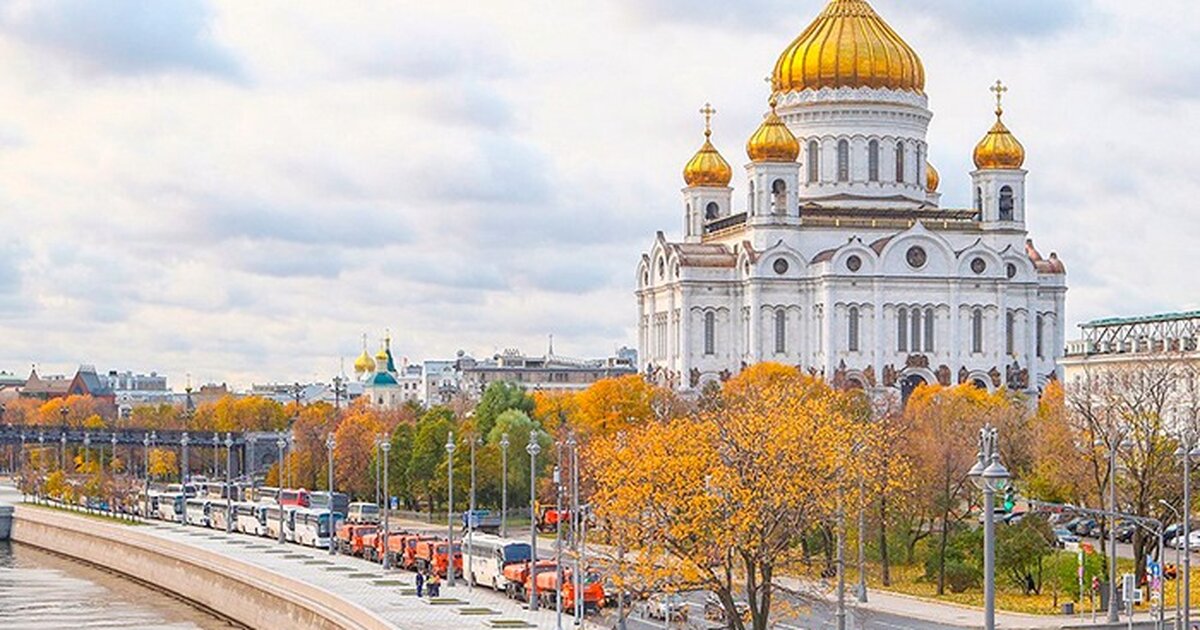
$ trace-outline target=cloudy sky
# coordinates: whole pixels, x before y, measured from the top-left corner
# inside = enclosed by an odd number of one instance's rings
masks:
[[[681,168],[700,143],[699,106],[710,100],[717,108],[715,142],[735,164],[765,105],[767,76],[778,54],[823,6],[825,0],[584,0],[340,2],[153,0],[8,0],[0,9],[0,370],[68,372],[77,364],[168,373],[177,386],[185,377],[236,383],[328,377],[357,354],[363,331],[375,341],[390,327],[397,354],[414,358],[450,357],[459,348],[481,356],[509,346],[541,353],[551,332],[562,354],[599,356],[635,342],[634,268],[658,228],[679,236]],[[1029,150],[1030,228],[1042,252],[1057,251],[1069,266],[1069,320],[1197,307],[1200,285],[1191,237],[1200,232],[1196,137],[1200,135],[1200,2],[1155,0],[1154,9],[1118,0],[874,0],[876,8],[924,58],[932,110],[931,159],[943,175],[944,205],[967,206],[971,148],[991,123],[989,84],[1001,77],[1010,85],[1006,121]]]

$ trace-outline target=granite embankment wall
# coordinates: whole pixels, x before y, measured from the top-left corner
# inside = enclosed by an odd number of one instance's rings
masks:
[[[367,630],[394,628],[391,624],[363,608],[314,586],[239,560],[235,557],[165,540],[144,527],[124,525],[19,504],[14,513],[12,540],[92,563],[156,586],[254,629],[274,630],[285,628]]]

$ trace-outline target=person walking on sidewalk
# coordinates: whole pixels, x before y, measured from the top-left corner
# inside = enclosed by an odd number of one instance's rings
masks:
[[[415,577],[416,595],[419,597],[423,597],[424,588],[425,582],[425,577],[422,571],[418,571]]]
[[[436,598],[440,596],[440,585],[441,581],[439,577],[436,573],[432,573],[428,579],[428,590],[430,598]]]

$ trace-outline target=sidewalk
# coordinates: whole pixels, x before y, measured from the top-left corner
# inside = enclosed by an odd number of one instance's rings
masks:
[[[955,624],[967,627],[978,627],[982,619],[982,609],[877,590],[868,592],[868,604],[853,602],[852,606],[871,611],[884,612],[926,621]],[[997,628],[1016,630],[1062,629],[1071,628],[1128,628],[1127,617],[1121,616],[1121,622],[1115,625],[1106,624],[1104,611],[1097,613],[1098,624],[1092,625],[1090,611],[1082,615],[1037,615],[997,612],[996,619]],[[1157,617],[1147,613],[1135,613],[1134,618],[1134,628],[1152,628]],[[1168,611],[1165,622],[1169,625],[1173,616],[1173,611]]]

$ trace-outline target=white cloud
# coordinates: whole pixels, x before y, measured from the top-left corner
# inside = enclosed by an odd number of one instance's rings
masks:
[[[321,2],[103,3],[19,0],[0,5],[0,225],[0,367],[17,370],[34,361],[68,371],[74,363],[158,371],[238,383],[329,376],[341,357],[357,355],[359,332],[392,328],[399,354],[416,358],[449,356],[460,347],[478,355],[514,345],[538,352],[553,332],[559,352],[595,356],[634,342],[633,268],[658,229],[678,235],[680,168],[701,142],[698,109],[707,100],[718,106],[715,142],[733,164],[765,107],[764,75],[824,1],[682,2],[678,0],[534,3]],[[989,86],[998,76],[1010,84],[1006,120],[1029,149],[1031,230],[1042,251],[1058,251],[1070,270],[1072,320],[1190,306],[1198,287],[1184,235],[1200,230],[1189,138],[1200,133],[1194,67],[1200,4],[1163,0],[1154,12],[1116,0],[980,2],[876,0],[877,8],[923,57],[935,119],[929,137],[948,205],[966,205],[971,148],[991,123]]]

